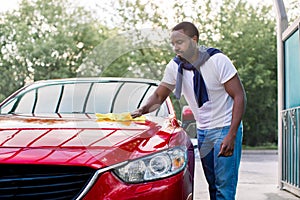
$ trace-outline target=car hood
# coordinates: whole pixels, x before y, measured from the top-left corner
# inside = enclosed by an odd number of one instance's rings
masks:
[[[82,165],[89,166],[95,168],[100,168],[143,156],[163,149],[168,148],[168,143],[175,129],[170,125],[165,126],[162,122],[167,120],[161,120],[163,118],[149,117],[144,121],[128,121],[124,122],[106,121],[98,121],[93,115],[80,115],[82,116],[71,115],[63,117],[61,116],[18,116],[13,115],[9,116],[0,116],[0,146],[1,150],[0,157],[0,163],[24,163],[47,164]]]

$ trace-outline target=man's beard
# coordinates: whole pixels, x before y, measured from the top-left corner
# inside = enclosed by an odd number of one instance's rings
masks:
[[[184,52],[183,53],[181,57],[182,57],[187,61],[190,63],[192,63],[192,59],[195,54],[196,50],[195,52],[196,47],[197,46],[193,45],[192,41],[191,41],[187,50]]]

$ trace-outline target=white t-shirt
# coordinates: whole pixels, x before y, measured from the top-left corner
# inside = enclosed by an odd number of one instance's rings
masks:
[[[202,75],[207,89],[209,101],[203,104],[201,108],[199,108],[195,98],[193,83],[193,77],[194,75],[193,71],[183,70],[182,89],[182,93],[190,106],[194,115],[195,119],[197,123],[197,128],[202,129],[209,129],[227,126],[231,124],[233,100],[225,90],[224,85],[227,81],[234,77],[237,72],[235,67],[227,56],[222,53],[217,53],[208,59],[200,68],[201,73]],[[172,60],[167,64],[162,82],[173,85],[177,84],[176,83],[176,79],[178,71],[178,64]]]

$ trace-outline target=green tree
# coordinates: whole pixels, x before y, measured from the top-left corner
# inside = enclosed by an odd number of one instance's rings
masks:
[[[7,12],[0,22],[1,32],[1,70],[0,79],[1,99],[20,87],[24,85],[26,81],[55,78],[76,77],[77,71],[83,60],[97,44],[106,39],[109,30],[92,17],[90,13],[81,7],[77,7],[66,1],[54,0],[45,1],[41,0],[34,1],[22,0],[18,9],[11,12]]]
[[[294,21],[300,17],[300,7],[299,0],[291,0],[289,4],[287,5],[285,5],[286,10],[288,19],[289,21],[289,25],[291,25]]]

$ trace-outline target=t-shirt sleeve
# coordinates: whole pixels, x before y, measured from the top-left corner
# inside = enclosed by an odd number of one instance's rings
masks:
[[[218,53],[213,56],[216,64],[217,70],[219,74],[219,79],[222,84],[226,83],[228,81],[232,78],[234,77],[237,72],[236,68],[235,67],[229,58],[225,55],[221,53]]]
[[[164,72],[164,75],[161,81],[162,83],[166,83],[171,85],[175,85],[176,84],[177,70],[178,66],[172,59],[167,65]]]

